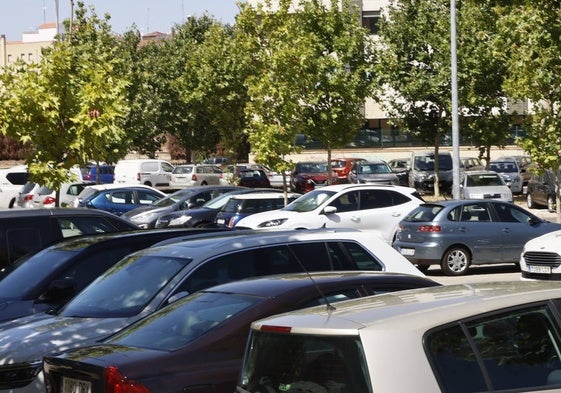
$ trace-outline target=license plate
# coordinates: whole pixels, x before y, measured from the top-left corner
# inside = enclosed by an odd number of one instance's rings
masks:
[[[542,266],[528,265],[528,268],[529,272],[534,273],[551,274],[551,267],[547,266]]]
[[[225,219],[217,219],[217,224],[223,225],[224,223],[225,225]]]
[[[91,382],[65,377],[63,377],[62,382],[62,388],[61,393],[91,393]]]
[[[409,248],[400,248],[400,251],[401,255],[408,256],[413,256],[415,253],[415,249]]]

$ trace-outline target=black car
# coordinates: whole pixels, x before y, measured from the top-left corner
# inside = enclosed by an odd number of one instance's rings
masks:
[[[28,253],[37,251],[48,245],[69,237],[87,234],[95,234],[125,231],[139,229],[135,224],[104,211],[84,209],[58,208],[51,209],[26,209],[0,210],[0,268],[4,268],[20,257]]]
[[[45,381],[49,392],[75,391],[78,386],[91,393],[111,391],[125,380],[134,392],[198,392],[229,393],[234,391],[251,322],[271,315],[311,306],[322,305],[330,308],[337,301],[414,288],[436,286],[441,285],[426,278],[399,274],[352,272],[333,273],[287,274],[233,282],[198,292],[174,303],[125,329],[101,343],[84,347],[55,357],[46,357],[44,361]]]
[[[35,253],[21,258],[0,273],[0,322],[59,308],[106,270],[128,254],[164,240],[180,236],[184,239],[189,236],[209,232],[209,230],[183,229],[150,230],[139,230],[122,233],[115,233],[81,236],[59,242]]]
[[[212,186],[206,185],[204,186],[197,186],[181,189],[157,201],[150,205],[136,208],[122,215],[125,218],[142,228],[155,228],[158,218],[164,215],[175,212],[183,212],[199,208],[209,201],[225,193],[240,189],[240,187],[234,186]]]
[[[222,208],[229,201],[232,196],[237,195],[250,193],[273,192],[277,192],[281,193],[282,189],[262,188],[241,188],[236,190],[225,193],[207,202],[199,208],[175,211],[164,214],[156,219],[155,228],[190,227],[195,228],[202,227],[215,226],[215,218]]]
[[[548,209],[549,212],[556,212],[555,176],[554,172],[550,170],[545,170],[540,172],[533,172],[527,184],[527,191],[526,195],[527,207],[531,209],[544,206]],[[561,175],[558,171],[559,180],[561,180]]]

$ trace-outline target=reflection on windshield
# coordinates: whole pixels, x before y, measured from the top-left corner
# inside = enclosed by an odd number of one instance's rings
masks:
[[[281,210],[289,211],[302,212],[306,212],[314,210],[324,203],[327,200],[332,197],[336,193],[333,191],[327,191],[319,189],[320,190],[314,190],[305,194],[294,201]]]
[[[170,195],[156,201],[152,203],[152,206],[159,207],[165,207],[173,205],[178,202],[185,199],[187,194],[183,193],[181,194],[175,193]]]
[[[261,300],[257,298],[250,296],[210,292],[212,293],[198,293],[178,301],[174,303],[116,335],[107,341],[113,344],[162,350],[171,350],[183,346],[229,320]]]
[[[429,171],[434,171],[435,165],[434,155],[415,157],[414,165],[416,170]],[[452,164],[452,160],[450,155],[445,154],[443,155],[439,155],[439,170],[451,170],[453,166]]]

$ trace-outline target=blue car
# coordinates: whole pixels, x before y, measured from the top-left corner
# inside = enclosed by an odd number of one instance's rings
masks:
[[[114,166],[108,165],[100,165],[99,168],[99,182],[97,175],[97,167],[95,166],[90,167],[87,173],[83,175],[83,180],[88,181],[95,182],[99,184],[108,184],[114,182]]]
[[[76,204],[80,207],[92,208],[107,211],[119,216],[126,212],[142,206],[150,205],[154,202],[163,198],[166,194],[158,190],[148,186],[142,185],[136,185],[126,186],[115,184],[100,185],[87,186],[78,197]]]

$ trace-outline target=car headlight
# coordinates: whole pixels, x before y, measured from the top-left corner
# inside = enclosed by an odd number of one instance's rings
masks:
[[[260,228],[266,228],[279,226],[286,222],[287,220],[287,218],[283,218],[281,219],[276,219],[267,221],[262,223],[257,226]]]
[[[172,218],[169,222],[168,226],[185,226],[183,225],[192,219],[192,217],[187,215],[188,216],[179,216]]]
[[[135,223],[143,223],[151,221],[156,215],[156,213],[150,212],[145,212],[147,213],[143,213],[129,217],[129,220]]]

